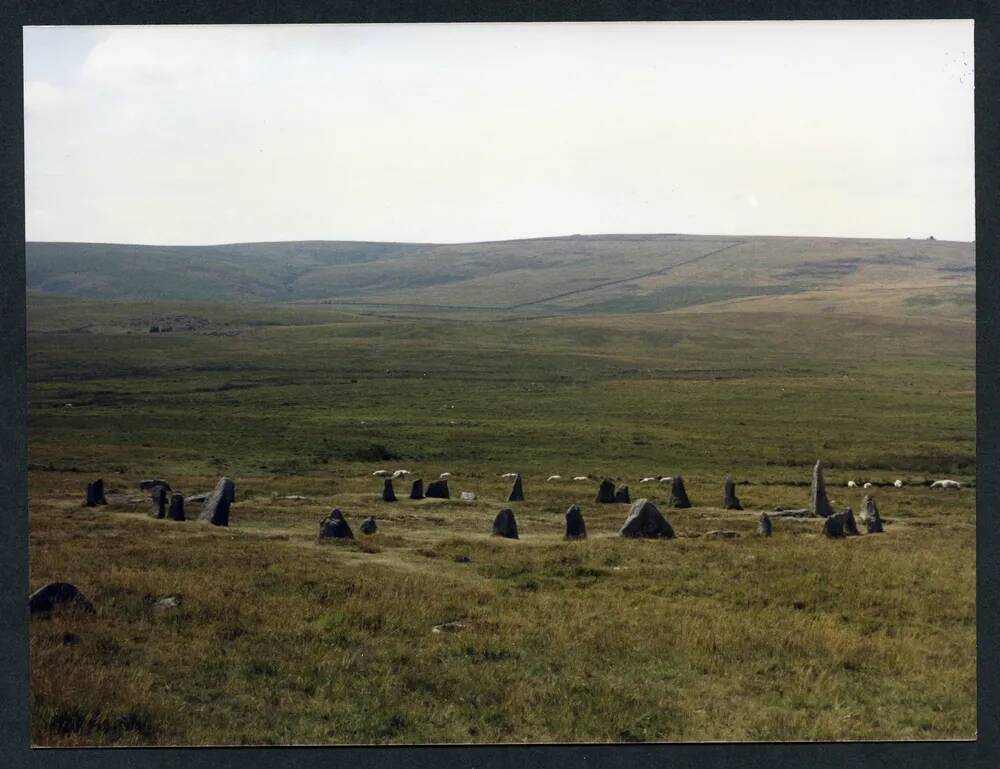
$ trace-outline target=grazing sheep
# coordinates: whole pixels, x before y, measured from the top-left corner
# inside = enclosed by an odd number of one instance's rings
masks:
[[[640,481],[640,483],[654,482],[658,480],[656,477],[643,477]]]
[[[867,489],[872,488],[872,484],[873,483],[867,482],[863,484],[863,488]]]
[[[896,481],[895,479],[894,484],[893,484],[895,488],[902,488],[904,484],[902,480],[898,479]]]
[[[961,483],[953,480],[946,480],[939,480],[935,481],[931,484],[931,488],[948,488],[961,489]]]
[[[575,481],[585,481],[590,480],[589,476],[576,476],[572,478]]]
[[[853,480],[849,480],[847,483],[847,487],[850,488],[855,488],[857,487],[857,483]]]
[[[563,476],[559,475],[550,475],[547,479],[547,481],[552,481],[561,480]]]
[[[514,478],[517,474],[518,473],[510,472],[506,472],[508,473],[501,474],[500,477],[505,479],[510,478]]]
[[[394,479],[405,478],[411,475],[411,471],[403,469],[397,469],[392,473],[391,477]]]
[[[672,483],[673,479],[672,477],[668,476],[664,476],[659,478],[659,482],[662,483]]]
[[[386,477],[390,475],[389,471],[385,470],[377,470],[372,473],[372,476],[377,477]]]
[[[444,479],[450,478],[452,474],[449,472],[444,472],[439,475],[439,478]]]

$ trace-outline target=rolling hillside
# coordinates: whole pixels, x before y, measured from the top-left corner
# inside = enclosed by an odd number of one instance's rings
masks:
[[[665,311],[703,305],[722,307],[737,301],[742,307],[765,298],[765,306],[780,308],[789,297],[811,292],[812,299],[795,305],[799,309],[891,306],[892,314],[920,314],[933,307],[936,313],[963,320],[974,317],[975,244],[942,241],[664,235],[596,235],[450,245],[319,241],[180,247],[63,243],[27,243],[27,286],[35,293],[97,299],[278,303],[315,301],[361,312],[453,317],[529,317],[542,315],[625,314]]]

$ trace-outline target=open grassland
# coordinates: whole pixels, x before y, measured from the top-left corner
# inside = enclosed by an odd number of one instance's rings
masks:
[[[56,579],[72,581],[95,603],[96,614],[58,613],[32,621],[33,731],[38,745],[969,738],[975,733],[975,412],[974,325],[931,308],[919,316],[793,312],[775,295],[775,306],[661,314],[456,323],[363,317],[325,308],[115,304],[32,298],[29,315],[31,587]],[[758,510],[806,506],[810,468],[822,457],[833,502],[859,510],[863,490],[845,488],[846,480],[908,483],[875,491],[887,533],[831,542],[819,536],[820,522],[777,519],[772,539],[753,536]],[[162,477],[187,494],[208,491],[223,472],[238,481],[229,529],[149,519],[137,488],[141,478]],[[673,541],[633,542],[614,537],[628,507],[593,503],[598,478],[615,478],[659,503],[680,536]],[[452,471],[451,492],[474,491],[476,502],[422,500],[381,503],[373,469],[404,467],[427,480]],[[487,535],[508,489],[499,472],[522,472],[528,501],[514,504],[522,539],[502,542]],[[317,545],[318,520],[336,504],[347,514],[358,541]],[[637,482],[640,476],[684,474],[694,509],[666,510],[667,487]],[[571,502],[582,504],[590,539],[563,542],[563,512]],[[81,508],[85,482],[103,476],[111,504],[95,511]],[[737,479],[746,513],[720,511],[723,476]],[[918,484],[941,476],[967,482],[961,491],[935,491]],[[363,538],[357,524],[375,514],[380,533]],[[710,540],[702,534],[720,528],[737,530],[738,540]],[[175,326],[169,334],[146,334],[151,317]],[[455,633],[431,633],[432,626],[456,619],[465,625]],[[594,476],[589,482],[544,481],[552,474]],[[163,596],[180,596],[176,610],[154,607]]]

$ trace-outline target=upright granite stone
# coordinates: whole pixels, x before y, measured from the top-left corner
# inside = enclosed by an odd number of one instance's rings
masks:
[[[864,509],[861,514],[862,520],[866,527],[867,533],[871,534],[884,532],[882,520],[874,499],[871,495],[864,498]]]
[[[624,485],[615,490],[614,501],[616,503],[630,504],[631,502],[628,485]]]
[[[670,499],[668,503],[670,507],[678,509],[684,509],[693,507],[687,495],[682,476],[679,475],[673,478]]]
[[[412,500],[419,500],[424,498],[424,492],[422,479],[415,479],[412,483],[411,489],[409,497]]]
[[[184,507],[185,499],[183,495],[179,493],[171,494],[169,507],[167,515],[168,519],[174,521],[185,521],[185,509]]]
[[[522,478],[520,474],[517,474],[514,479],[507,500],[508,502],[515,501],[524,501],[524,495],[523,491]]]
[[[615,499],[615,487],[613,482],[607,478],[601,481],[595,501],[598,503],[614,503]]]
[[[377,531],[377,525],[374,517],[367,517],[360,525],[360,529],[363,534],[368,535],[374,535]]]
[[[89,613],[94,613],[94,608],[77,587],[70,583],[64,582],[51,582],[33,592],[29,597],[29,610],[31,614],[49,612],[58,607],[65,606],[77,608]]]
[[[770,537],[772,533],[772,522],[770,517],[765,513],[761,513],[758,522],[757,531],[758,535],[765,537]]]
[[[674,531],[670,525],[652,501],[645,499],[638,499],[632,506],[629,514],[623,526],[619,532],[619,536],[635,538],[674,538]]]
[[[727,476],[724,483],[724,501],[723,508],[729,510],[744,510],[735,492],[735,482],[731,477]]]
[[[217,526],[228,526],[230,506],[234,498],[234,481],[224,476],[219,481],[213,491],[205,501],[198,520],[207,521]]]
[[[334,508],[329,515],[322,519],[320,526],[318,537],[320,541],[327,539],[354,539],[353,533],[339,508]]]
[[[450,493],[447,479],[439,479],[430,482],[426,487],[425,496],[428,498],[433,498],[450,499]]]
[[[813,516],[829,517],[835,513],[826,494],[821,461],[818,460],[814,466],[810,499],[810,511]]]
[[[587,535],[585,524],[581,509],[578,505],[574,504],[567,509],[565,516],[566,520],[566,524],[565,539],[585,539]]]
[[[511,509],[505,508],[498,513],[494,520],[492,528],[492,536],[498,536],[511,539],[519,539],[515,516]]]
[[[85,506],[89,507],[93,507],[101,505],[107,505],[107,501],[105,497],[103,479],[98,479],[92,482],[88,482],[85,497]]]
[[[165,518],[168,504],[167,491],[163,486],[152,486],[150,500],[151,500],[150,513],[151,517],[159,519]]]
[[[385,502],[394,502],[398,500],[395,495],[391,478],[387,477],[384,480],[382,495],[382,500]]]

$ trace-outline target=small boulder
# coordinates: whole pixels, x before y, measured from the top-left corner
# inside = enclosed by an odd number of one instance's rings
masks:
[[[50,612],[57,607],[66,606],[77,608],[89,613],[93,613],[94,609],[92,605],[79,590],[75,585],[65,582],[51,582],[33,592],[29,597],[29,609],[31,614]]]
[[[623,526],[619,532],[620,536],[626,537],[659,538],[674,538],[674,531],[670,525],[652,501],[645,499],[639,499],[632,506],[629,514]]]
[[[377,531],[377,525],[374,517],[365,518],[360,525],[361,532],[366,535],[374,535]]]
[[[228,526],[230,506],[235,497],[234,482],[226,477],[221,477],[213,491],[205,501],[199,517],[200,521],[207,521],[216,526]]]
[[[475,501],[476,497],[475,493],[467,491],[461,491],[460,494],[460,499],[464,501]]]
[[[158,519],[162,519],[166,516],[167,508],[167,489],[162,486],[153,486],[151,489],[151,494],[150,498],[151,502],[150,511],[151,516]]]
[[[772,522],[767,513],[761,513],[758,521],[757,530],[757,534],[764,537],[770,537],[772,533]]]
[[[107,505],[107,501],[105,496],[103,480],[99,479],[87,484],[85,499],[85,507],[93,507],[101,505]]]
[[[512,486],[507,499],[508,502],[515,501],[524,501],[524,496],[522,482],[522,478],[520,474],[517,474],[514,479]]]
[[[160,612],[165,612],[177,608],[180,604],[180,598],[176,596],[167,596],[156,601],[153,606],[154,610]]]
[[[183,494],[175,493],[171,495],[169,507],[167,514],[168,519],[175,521],[185,521],[185,511],[184,506],[185,500]]]
[[[614,498],[614,503],[619,503],[630,504],[631,502],[628,485],[623,485],[615,491]]]
[[[727,476],[724,483],[724,499],[723,508],[729,510],[744,510],[735,492],[735,482],[731,477]]]
[[[607,478],[601,481],[595,501],[598,503],[614,503],[615,499],[615,487],[613,482]]]
[[[737,531],[729,530],[712,530],[705,533],[705,538],[710,539],[726,539],[737,538],[740,536]]]
[[[431,632],[434,633],[447,633],[456,632],[464,628],[464,624],[457,620],[433,626]]]
[[[321,521],[318,540],[331,539],[354,539],[353,533],[339,508],[334,508],[329,515]]]
[[[585,539],[587,535],[585,524],[581,509],[578,505],[574,504],[567,509],[565,516],[566,522],[565,539]]]
[[[864,508],[861,514],[861,518],[866,527],[867,533],[871,534],[876,533],[884,533],[883,523],[874,499],[871,495],[864,498]]]
[[[428,498],[450,499],[450,493],[447,479],[439,479],[431,482],[426,486],[425,496]]]
[[[671,490],[671,496],[667,506],[678,509],[684,509],[693,507],[687,495],[682,476],[679,475],[673,478]]]
[[[492,536],[498,536],[511,539],[519,539],[515,516],[511,509],[505,508],[498,513],[494,520],[492,528]]]
[[[418,479],[413,480],[409,497],[412,500],[424,499],[424,492],[422,479]]]
[[[382,495],[382,500],[385,502],[393,502],[397,501],[393,488],[392,479],[387,476],[384,480]]]

